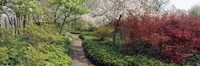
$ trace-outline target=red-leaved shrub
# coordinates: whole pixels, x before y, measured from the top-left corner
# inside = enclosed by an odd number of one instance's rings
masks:
[[[125,48],[133,48],[138,46],[140,45],[135,45],[135,40],[140,39],[140,40],[145,42],[145,45],[152,49],[157,51],[161,53],[162,56],[167,62],[180,64],[184,64],[184,59],[190,57],[194,54],[200,51],[200,20],[196,18],[183,14],[181,14],[177,12],[173,13],[167,13],[160,17],[158,16],[151,16],[147,14],[146,14],[142,16],[132,16],[126,19],[127,20],[122,20],[118,29],[118,31],[122,31],[125,33],[123,37],[123,41],[124,40],[126,44]]]

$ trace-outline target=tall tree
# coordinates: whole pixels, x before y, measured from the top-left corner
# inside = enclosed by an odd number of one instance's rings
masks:
[[[52,10],[54,10],[53,18],[55,24],[56,22],[57,24],[58,17],[59,19],[59,14],[58,13],[60,9],[60,7],[64,6],[66,1],[68,0],[48,0],[48,1],[52,6],[53,4],[52,8],[51,6]]]
[[[43,6],[41,6],[41,1],[35,0],[4,0],[6,1],[2,1],[0,2],[4,2],[0,10],[2,10],[0,11],[8,16],[8,21],[10,22],[10,25],[14,25],[15,33],[16,33],[18,28],[24,27],[25,29],[27,22],[32,22],[30,21],[34,18],[33,17],[40,15],[40,16],[43,15],[41,16],[45,15],[41,13],[45,12],[45,10],[43,10]],[[15,17],[13,21],[13,18],[9,18],[11,16],[13,17],[14,16],[16,15],[16,19]],[[6,7],[8,9],[2,9]],[[11,23],[12,22],[14,23]],[[19,34],[19,31],[18,32]]]
[[[90,0],[92,3],[89,2],[89,4],[85,6],[88,6],[88,8],[91,8],[93,17],[101,16],[104,17],[104,18],[101,24],[108,24],[110,22],[114,22],[114,28],[115,30],[114,29],[113,39],[113,43],[115,43],[116,29],[119,25],[120,19],[127,17],[126,15],[130,14],[130,13],[135,15],[139,15],[144,13],[145,11],[156,12],[160,11],[169,1],[170,0]]]
[[[87,8],[83,7],[82,5],[85,0],[72,0],[74,1],[70,0],[64,0],[62,1],[63,3],[62,7],[61,5],[61,10],[64,14],[63,22],[62,23],[60,27],[60,35],[62,33],[64,25],[66,24],[64,23],[68,21],[66,20],[70,17],[74,19],[72,20],[76,20],[76,15],[79,15],[84,14],[89,12]]]

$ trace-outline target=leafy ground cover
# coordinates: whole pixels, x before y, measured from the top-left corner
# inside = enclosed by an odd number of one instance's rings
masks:
[[[95,63],[96,61],[97,65],[112,66],[176,66],[176,64],[170,64],[161,60],[158,60],[153,58],[149,56],[144,54],[140,54],[130,55],[122,52],[122,49],[119,49],[123,47],[123,46],[122,42],[121,45],[120,42],[115,42],[118,43],[120,44],[113,44],[112,43],[111,39],[109,39],[105,41],[100,41],[100,39],[99,38],[95,36],[90,33],[85,32],[83,33],[82,34],[82,38],[84,39],[83,41],[86,53],[90,59],[92,59]]]
[[[63,35],[59,35],[58,31],[54,30],[55,28],[54,26],[45,24],[40,26],[39,26],[32,24],[30,25],[28,25],[27,28],[23,29],[21,33],[17,35],[15,35],[12,31],[1,29],[0,36],[0,53],[0,65],[4,65],[27,66],[32,66],[30,65],[37,66],[55,66],[53,65],[60,66],[67,66],[70,64],[71,60],[71,59],[68,55],[69,46],[72,40],[71,36],[67,34]]]

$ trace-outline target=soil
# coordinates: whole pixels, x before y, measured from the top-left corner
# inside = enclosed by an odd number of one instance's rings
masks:
[[[87,57],[85,55],[84,49],[82,45],[82,40],[79,38],[80,34],[72,34],[72,35],[74,39],[74,40],[70,47],[70,56],[72,59],[72,61],[71,66],[96,66],[92,64],[93,63],[88,60],[90,59],[87,59]]]

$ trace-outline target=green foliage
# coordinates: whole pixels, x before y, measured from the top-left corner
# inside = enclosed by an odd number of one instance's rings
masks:
[[[200,18],[200,5],[196,5],[190,8],[192,9],[189,10],[189,14],[198,18]]]
[[[94,30],[95,32],[96,28],[92,22],[87,22],[88,28],[88,30],[93,32]]]
[[[1,42],[0,49],[0,65],[10,65],[29,66],[67,66],[70,64],[71,60],[71,58],[67,55],[69,48],[69,44],[71,43],[72,39],[72,37],[68,34],[62,35],[64,36],[59,35],[58,31],[54,30],[56,29],[55,26],[47,24],[44,24],[40,26],[38,26],[34,24],[29,24],[26,29],[19,30],[24,32],[18,35],[14,35],[10,30],[1,30],[0,35],[0,44]]]
[[[68,66],[71,61],[71,59],[67,54],[69,50],[69,45],[72,41],[72,37],[67,30],[69,28],[61,29],[63,33],[59,35],[59,30],[61,26],[65,28],[64,23],[67,22],[73,21],[77,15],[79,15],[84,14],[89,12],[86,8],[82,6],[82,3],[86,0],[0,0],[1,4],[7,4],[5,6],[14,11],[13,12],[12,14],[16,14],[17,17],[16,22],[17,20],[17,25],[15,25],[15,32],[14,34],[13,29],[0,29],[0,51],[3,53],[0,53],[0,65],[26,66]],[[61,23],[61,19],[63,22],[62,24],[58,25],[54,23],[49,23],[52,22],[54,17],[58,18],[57,22]],[[59,7],[56,13],[54,13],[58,16],[52,16],[52,13],[55,11],[57,6]],[[34,25],[36,24],[32,21],[38,22],[42,22],[40,23],[36,23],[39,25]],[[3,11],[2,7],[0,4],[0,11]],[[43,22],[48,22],[48,24],[43,24]],[[6,11],[2,13],[6,13],[9,11]]]
[[[0,47],[0,53],[1,51],[0,56],[0,63],[3,64],[8,64],[7,60],[8,61],[9,60],[8,53],[8,51],[9,53],[8,48],[4,47]]]
[[[64,0],[63,2],[63,6],[62,11],[64,12],[68,12],[68,10],[71,10],[72,12],[72,14],[84,14],[89,12],[88,9],[84,8],[86,7],[81,6],[81,2],[82,3],[85,1],[83,0],[72,0],[74,1],[70,0]]]
[[[80,20],[78,20],[74,22],[70,22],[72,27],[71,33],[78,34],[80,34],[85,31],[89,31],[93,32],[96,28],[97,27],[94,27],[93,23],[89,22],[87,22]]]
[[[60,9],[64,12],[66,12],[70,9],[75,13],[83,13],[88,12],[88,10],[82,6],[80,4],[84,2],[84,0],[48,0],[48,3],[49,1],[52,5],[57,6],[62,8]]]
[[[94,31],[94,35],[100,38],[101,40],[105,40],[106,38],[111,37],[111,35],[114,30],[111,26],[100,26],[102,27],[98,27],[97,30]]]
[[[78,20],[74,22],[71,22],[71,25],[74,30],[80,31],[89,30],[87,29],[91,28],[91,26],[92,24],[88,22],[85,22],[81,20]]]
[[[26,39],[31,40],[29,42],[32,44],[38,44],[40,42],[49,42],[52,43],[50,42],[61,44],[60,42],[63,42],[63,36],[60,36],[58,32],[54,29],[54,26],[45,24],[46,25],[39,26],[32,24],[30,25],[28,25],[27,28],[25,28],[24,34]],[[31,41],[34,40],[36,41]],[[41,29],[42,28],[44,29]]]
[[[29,1],[19,0],[10,0],[10,4],[11,3],[14,5],[9,7],[13,8],[11,9],[15,9],[14,10],[18,16],[21,15],[26,15],[30,12],[29,9],[29,8],[32,4],[29,3]]]

